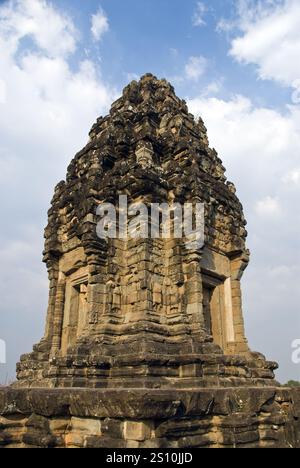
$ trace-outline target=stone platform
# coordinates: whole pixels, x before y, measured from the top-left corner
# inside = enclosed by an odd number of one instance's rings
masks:
[[[9,448],[181,448],[300,448],[300,389],[277,388],[232,388],[181,390],[149,390],[133,389],[129,390],[77,389],[18,389],[6,388],[0,389],[0,447]]]

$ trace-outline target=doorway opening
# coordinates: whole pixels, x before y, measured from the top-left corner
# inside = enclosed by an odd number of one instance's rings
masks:
[[[87,294],[88,286],[88,279],[82,279],[67,283],[63,326],[62,337],[62,354],[65,355],[69,347],[75,345],[77,338],[83,334],[87,322],[88,310]]]
[[[220,346],[224,350],[226,346],[226,340],[224,322],[224,284],[224,280],[219,277],[206,274],[202,274],[203,284],[203,306],[204,322],[206,331],[213,337],[214,343]]]

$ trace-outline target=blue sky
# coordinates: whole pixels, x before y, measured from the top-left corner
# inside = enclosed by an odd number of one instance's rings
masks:
[[[76,54],[75,67],[78,60],[85,58],[87,51],[89,56],[101,61],[101,70],[106,79],[120,86],[125,86],[131,74],[142,75],[150,70],[153,74],[173,78],[180,75],[190,56],[203,56],[209,60],[208,73],[204,74],[201,80],[191,83],[176,83],[177,92],[187,96],[199,94],[199,90],[208,85],[214,80],[223,80],[223,96],[230,96],[230,93],[245,93],[256,102],[273,107],[285,105],[290,96],[287,88],[273,86],[273,83],[258,80],[255,74],[255,65],[243,67],[228,58],[229,41],[236,34],[236,30],[225,33],[216,33],[220,19],[233,20],[236,12],[236,3],[231,0],[200,2],[192,0],[125,0],[103,0],[100,4],[109,20],[110,28],[101,44],[95,42],[90,33],[90,17],[99,7],[99,1],[85,1],[76,0],[60,2],[75,20],[80,29],[81,37],[81,46]],[[199,4],[205,5],[206,10],[202,13],[204,24],[199,26],[194,22]]]
[[[43,333],[48,290],[46,270],[41,261],[46,214],[55,184],[65,176],[66,168],[72,157],[86,142],[89,129],[98,116],[106,113],[111,103],[130,80],[147,72],[169,79],[175,87],[178,95],[186,99],[192,113],[204,117],[212,147],[216,147],[227,168],[228,178],[234,181],[245,210],[249,231],[248,244],[252,252],[252,259],[243,281],[245,321],[250,345],[280,363],[279,378],[284,381],[290,378],[300,379],[300,365],[292,363],[292,341],[300,338],[299,289],[300,263],[299,235],[300,155],[300,2],[296,0],[217,0],[200,2],[195,0],[21,0],[1,0],[0,5],[0,213],[2,221],[0,235],[0,338],[7,342],[7,365],[0,364],[0,382],[13,378],[15,363],[21,353],[30,351],[33,343],[39,341]]]

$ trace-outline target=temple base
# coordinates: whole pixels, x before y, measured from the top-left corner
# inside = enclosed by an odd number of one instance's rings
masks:
[[[122,388],[179,389],[230,387],[251,387],[276,386],[274,371],[278,368],[277,363],[266,360],[264,356],[258,353],[249,352],[244,355],[226,355],[208,336],[202,340],[194,337],[172,340],[164,336],[158,337],[153,335],[145,334],[124,338],[116,344],[110,344],[103,340],[103,342],[88,340],[75,347],[65,356],[58,354],[52,358],[44,345],[36,345],[33,353],[21,357],[21,361],[17,367],[17,374],[18,380],[13,386],[17,388],[103,388],[118,389]]]
[[[0,392],[0,446],[7,448],[77,448],[209,448],[300,448],[300,390],[284,388],[260,388],[172,390],[147,390],[59,389],[22,389],[2,388]]]

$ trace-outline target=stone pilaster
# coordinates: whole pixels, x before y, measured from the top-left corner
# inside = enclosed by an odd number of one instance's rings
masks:
[[[58,275],[58,265],[53,263],[48,267],[49,275],[49,297],[47,313],[45,330],[44,341],[51,344],[53,336],[53,329],[55,309],[56,295],[57,291]]]
[[[233,323],[235,339],[234,354],[247,354],[249,350],[248,342],[245,333],[245,329],[243,316],[242,303],[241,278],[249,262],[249,255],[247,251],[241,255],[231,260],[231,281],[232,301]]]
[[[205,320],[203,312],[203,294],[201,270],[200,262],[201,258],[201,252],[197,251],[187,250],[184,259],[183,271],[186,279],[184,284],[187,309],[186,310],[193,333],[198,334],[206,334],[205,329]]]
[[[61,346],[62,332],[63,320],[64,316],[65,298],[65,294],[66,282],[64,274],[60,273],[59,275],[56,293],[55,306],[54,311],[53,330],[51,356],[55,356],[60,350]]]

